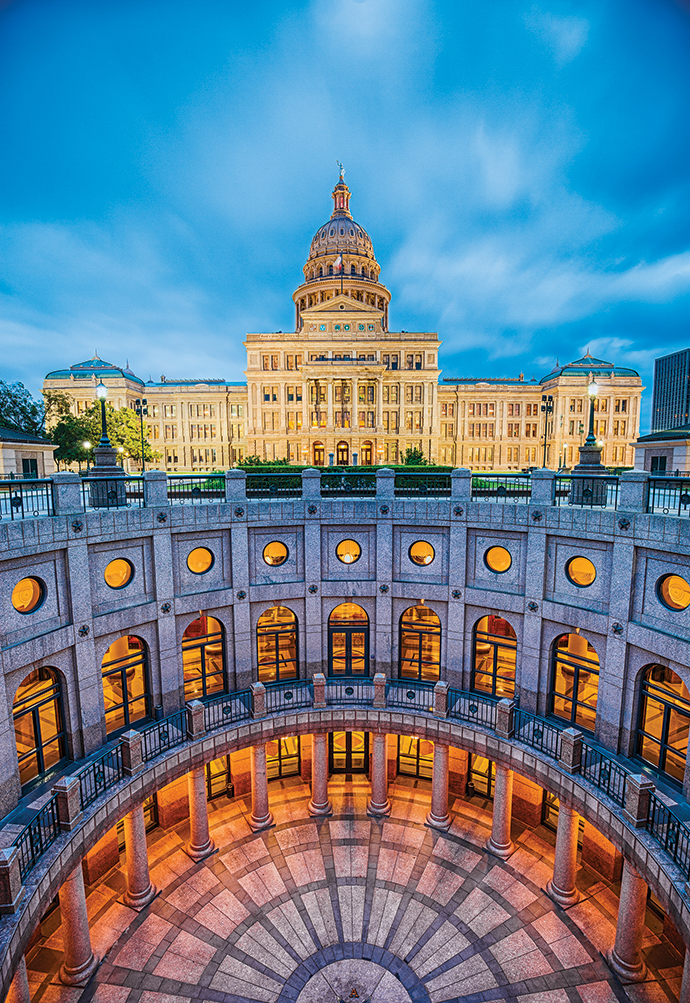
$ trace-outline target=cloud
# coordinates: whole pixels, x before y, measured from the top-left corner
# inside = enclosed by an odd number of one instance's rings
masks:
[[[533,7],[530,13],[524,16],[524,21],[527,27],[553,54],[556,64],[561,67],[571,62],[581,51],[587,41],[590,25],[588,20],[582,17],[574,16],[559,16],[543,11],[537,7]]]

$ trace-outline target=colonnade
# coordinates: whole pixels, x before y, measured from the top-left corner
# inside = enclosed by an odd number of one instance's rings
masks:
[[[615,942],[607,957],[610,968],[625,982],[643,981],[647,974],[642,952],[648,885],[626,859],[623,868]],[[65,951],[59,979],[66,985],[85,985],[100,962],[91,945],[81,861],[67,877],[59,893]],[[546,887],[547,894],[564,909],[575,904],[581,897],[576,885],[579,814],[560,800],[553,874]],[[124,904],[138,911],[146,907],[158,893],[150,878],[143,803],[124,817],[127,888],[123,897]],[[190,838],[184,849],[193,861],[198,862],[216,851],[210,834],[204,766],[199,766],[187,774],[190,828]],[[492,829],[484,849],[506,861],[516,849],[511,838],[513,771],[496,763]],[[268,788],[266,745],[258,745],[251,748],[251,827],[256,833],[273,825]],[[425,824],[446,832],[452,823],[448,808],[449,745],[434,744],[431,805]],[[371,765],[371,793],[366,813],[379,818],[389,815],[392,807],[388,798],[387,735],[373,734]],[[311,799],[307,808],[311,816],[326,816],[333,810],[328,795],[328,735],[312,735]],[[9,1003],[31,1003],[24,958],[17,967],[8,997]],[[686,955],[679,1003],[690,1003],[690,948]]]

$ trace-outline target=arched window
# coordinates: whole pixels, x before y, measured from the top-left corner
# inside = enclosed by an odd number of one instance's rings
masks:
[[[362,443],[361,447],[360,464],[363,466],[371,466],[373,461],[373,446],[372,442],[368,440]]]
[[[657,664],[646,667],[642,674],[636,752],[637,756],[665,775],[682,784],[684,776],[690,725],[690,695],[686,686],[677,674],[667,667]]]
[[[202,615],[191,623],[184,632],[182,640],[182,654],[185,696],[185,701],[202,698],[225,692],[227,688],[222,625],[214,617]]]
[[[125,635],[111,644],[105,653],[102,664],[103,689],[106,727],[106,733],[110,735],[150,716],[150,699],[148,685],[148,671],[146,646],[142,640],[135,636]]]
[[[355,275],[356,273],[356,266],[353,264],[352,264],[350,269],[350,273],[351,275]]]
[[[369,676],[369,619],[365,610],[357,604],[346,602],[336,607],[331,613],[329,619],[329,674],[335,676],[350,675]]]
[[[499,697],[513,697],[515,692],[516,653],[517,647],[516,635],[511,625],[500,616],[487,615],[478,621],[474,630],[473,667],[471,688],[475,691]]]
[[[319,267],[318,272],[318,276],[321,277],[323,276],[323,268],[321,267]]]
[[[337,442],[336,453],[336,463],[339,465],[347,465],[349,462],[349,444],[344,441]]]
[[[549,698],[549,712],[555,716],[570,722],[592,733],[595,727],[599,674],[599,658],[593,646],[581,634],[569,633],[558,637],[553,648],[552,682]]]
[[[405,610],[400,619],[399,677],[403,678],[434,682],[438,681],[440,670],[441,627],[440,620],[436,613],[425,605],[420,604]]]
[[[267,683],[298,678],[298,623],[296,615],[285,606],[276,606],[260,614],[256,627],[258,655],[258,678],[260,682]]]
[[[333,267],[333,265],[329,265],[328,268],[328,275],[331,276],[334,274]]]
[[[27,675],[18,687],[13,704],[13,717],[21,786],[43,776],[66,759],[66,748],[61,686],[57,673],[49,668],[43,667],[34,670]]]

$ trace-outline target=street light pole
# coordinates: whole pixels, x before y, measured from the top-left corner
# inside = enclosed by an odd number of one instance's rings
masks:
[[[144,432],[143,417],[148,416],[147,399],[135,399],[135,412],[140,418],[141,448],[141,452],[142,474],[145,470],[144,449]]]
[[[105,402],[108,395],[107,387],[101,382],[96,386],[96,395],[100,403],[101,417],[101,438],[99,442],[99,448],[111,448],[111,444],[107,434],[107,427],[105,406]]]
[[[553,413],[554,408],[552,395],[542,395],[542,399],[541,412],[544,413],[544,434],[543,457],[543,468],[546,467],[547,441],[548,423],[549,418]]]
[[[592,380],[587,387],[587,391],[590,401],[589,431],[585,442],[585,446],[596,446],[597,444],[596,437],[594,431],[594,403],[597,396],[599,387],[596,382]]]

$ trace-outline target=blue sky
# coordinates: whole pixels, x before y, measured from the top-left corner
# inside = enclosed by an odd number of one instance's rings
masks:
[[[542,375],[556,363],[591,353],[638,367],[650,391],[653,357],[690,345],[690,6],[680,0],[582,0],[578,3],[505,0],[265,0],[260,4],[196,0],[16,0],[0,4],[0,378],[22,380],[36,393],[46,372],[92,356],[131,366],[140,376],[243,378],[245,331],[288,330],[294,322],[292,299],[314,230],[330,215],[336,158],[345,161],[354,217],[369,231],[392,298],[391,327],[440,332],[445,375]]]

